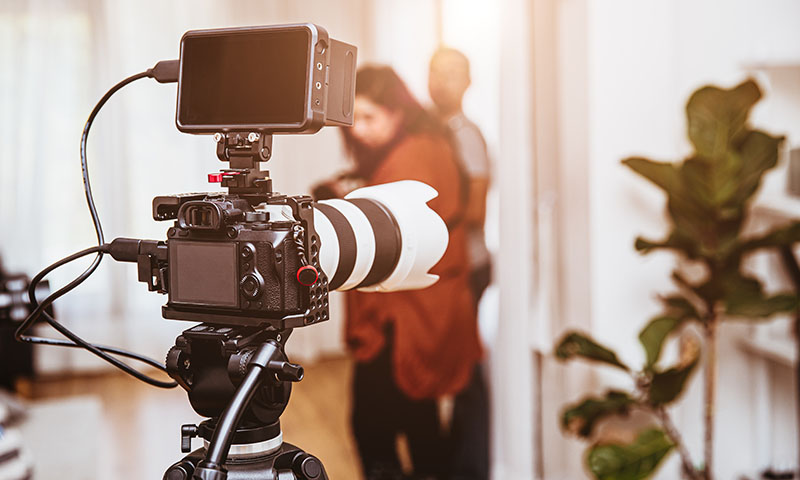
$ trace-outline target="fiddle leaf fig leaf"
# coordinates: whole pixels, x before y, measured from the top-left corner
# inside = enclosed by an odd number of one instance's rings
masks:
[[[654,374],[649,391],[650,397],[650,402],[655,405],[667,404],[675,400],[682,392],[686,381],[692,372],[697,363],[693,363],[688,366],[683,368],[671,368],[663,372]]]
[[[663,162],[659,162],[639,157],[631,157],[622,160],[622,163],[627,166],[640,175],[646,178],[669,194],[675,194],[681,187],[681,182],[678,173],[678,169],[671,163]]]
[[[736,195],[739,184],[738,174],[739,168],[738,163],[730,159],[739,157],[728,152],[718,161],[711,161],[698,157],[689,158],[682,165],[681,172],[689,198],[685,205],[679,206],[671,200],[668,211],[675,226],[675,232],[687,237],[696,245],[697,256],[716,260],[727,255],[735,247],[744,217],[744,204],[732,200]]]
[[[791,245],[800,241],[800,222],[796,222],[784,227],[776,229],[764,235],[748,239],[741,246],[741,250],[745,252],[763,248],[777,248]]]
[[[697,152],[703,157],[712,158],[720,156],[727,150],[730,143],[738,138],[746,129],[746,122],[751,108],[761,97],[760,90],[754,81],[748,80],[732,89],[722,89],[712,86],[707,86],[696,91],[690,98],[686,107],[688,123],[688,135]]]
[[[621,391],[611,390],[606,393],[604,398],[590,397],[566,409],[562,415],[562,428],[566,431],[582,437],[589,437],[592,433],[595,426],[598,422],[610,416],[627,414],[631,406],[638,403],[626,393]]]
[[[646,356],[645,370],[650,372],[658,361],[665,340],[688,320],[700,321],[701,317],[695,306],[686,298],[680,295],[672,295],[662,299],[666,310],[665,314],[652,319],[639,334],[639,339],[645,350]]]
[[[791,294],[780,294],[772,296],[766,296],[760,281],[754,278],[745,276],[740,273],[737,266],[736,270],[721,271],[718,275],[713,287],[710,281],[702,287],[719,295],[724,305],[726,315],[733,317],[756,318],[767,318],[777,313],[791,311],[797,308],[798,301],[796,296]]]
[[[779,294],[767,297],[760,294],[751,296],[731,297],[726,300],[726,308],[725,313],[730,316],[754,319],[763,319],[779,313],[792,311],[796,309],[798,305],[798,299],[796,295],[790,294]]]
[[[699,290],[699,286],[694,285],[677,270],[674,270],[671,275],[671,277],[678,286],[685,291],[698,296],[704,298]]]
[[[646,360],[645,369],[650,370],[658,361],[662,348],[664,342],[669,335],[684,322],[681,318],[670,316],[660,316],[651,320],[639,335],[639,339],[645,350],[646,354]]]
[[[700,319],[700,314],[692,303],[684,297],[679,295],[674,295],[663,298],[663,302],[665,306],[671,314],[676,316],[681,319]]]
[[[684,253],[690,258],[695,258],[695,254],[696,248],[693,242],[686,238],[682,237],[678,231],[674,231],[665,241],[652,241],[641,237],[637,237],[634,247],[638,251],[643,254],[647,254],[656,249],[670,249],[680,251]]]
[[[698,213],[711,213],[716,204],[714,198],[714,165],[695,157],[684,160],[680,167],[681,180],[687,192],[688,201],[683,207],[684,216],[699,220]],[[700,227],[709,226],[708,217],[704,222],[697,225]]]
[[[651,404],[657,406],[667,404],[675,400],[682,392],[686,382],[699,362],[700,354],[699,342],[693,336],[688,336],[683,341],[681,347],[681,356],[679,364],[664,371],[656,371],[652,375],[648,391],[648,399]]]
[[[657,242],[638,238],[635,245],[636,249],[642,253],[648,253],[654,249],[662,248],[682,251],[691,259],[697,255],[696,241],[693,233],[707,223],[708,216],[706,212],[698,211],[697,205],[692,200],[692,191],[687,191],[683,168],[670,163],[658,162],[639,157],[623,159],[622,163],[664,190],[667,194],[668,208],[674,223],[674,229],[666,240]]]
[[[595,445],[590,448],[587,455],[587,466],[597,480],[640,480],[650,477],[656,470],[665,456],[673,449],[674,445],[663,431],[657,428],[651,428],[640,432],[633,444],[615,444]]]
[[[566,360],[575,357],[580,357],[589,360],[608,364],[629,371],[630,369],[618,360],[616,353],[609,349],[602,346],[587,336],[576,332],[570,332],[560,341],[556,349],[556,355],[559,359]]]
[[[672,243],[670,237],[666,240],[661,242],[657,241],[648,240],[641,237],[637,237],[635,241],[634,248],[641,253],[646,254],[653,250],[658,249],[663,249],[678,248],[674,243]]]
[[[735,179],[738,185],[734,200],[742,206],[755,194],[765,173],[777,165],[779,149],[784,137],[774,137],[760,131],[748,131],[743,140],[736,150],[740,158],[741,168]]]

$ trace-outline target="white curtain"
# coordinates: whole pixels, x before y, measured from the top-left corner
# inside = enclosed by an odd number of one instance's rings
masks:
[[[78,150],[83,123],[97,100],[119,80],[153,66],[159,60],[177,58],[180,37],[188,29],[311,21],[325,27],[334,38],[360,45],[367,41],[364,17],[367,0],[344,0],[336,2],[290,1],[158,1],[120,2],[95,0],[5,1],[0,4],[0,129],[0,252],[8,269],[33,274],[59,258],[94,244],[95,237],[82,189]],[[215,157],[211,138],[181,134],[174,125],[176,84],[163,85],[144,78],[121,90],[108,102],[95,121],[89,138],[88,163],[95,198],[107,241],[120,236],[163,239],[168,225],[151,220],[151,199],[157,195],[217,189],[205,182],[206,174],[224,167]],[[108,256],[94,275],[80,287],[55,303],[57,318],[91,341],[120,345],[161,359],[178,333],[190,324],[161,319],[160,306],[166,300],[136,281],[135,265],[116,263]],[[336,129],[328,128],[313,136],[277,137],[274,157],[268,164],[277,191],[291,194],[308,193],[310,185],[343,167],[345,161]],[[321,354],[342,352],[340,300],[334,302],[334,320],[321,325],[296,331],[289,345],[289,351],[305,361]],[[88,353],[48,347],[38,351],[38,367],[47,372],[99,367],[100,363]],[[88,265],[88,259],[51,274],[53,289],[62,286]]]

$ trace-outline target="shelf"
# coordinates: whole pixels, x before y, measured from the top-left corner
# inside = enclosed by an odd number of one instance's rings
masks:
[[[788,60],[765,61],[758,61],[743,63],[742,68],[746,71],[763,71],[767,72],[774,71],[786,71],[795,70],[800,71],[800,62],[793,59],[786,59]]]
[[[748,352],[763,358],[771,360],[789,367],[794,367],[797,361],[797,355],[795,339],[791,337],[760,338],[757,336],[753,337],[747,337],[739,339],[739,345]]]
[[[764,213],[784,218],[788,220],[800,220],[800,197],[796,197],[785,194],[766,194],[758,197],[753,204],[754,213]]]

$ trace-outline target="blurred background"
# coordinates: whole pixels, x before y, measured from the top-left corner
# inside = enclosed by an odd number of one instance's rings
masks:
[[[663,194],[622,166],[619,160],[632,154],[673,161],[689,155],[684,108],[690,93],[707,83],[729,88],[752,76],[765,94],[750,118],[755,126],[785,137],[778,167],[767,176],[751,211],[758,222],[779,224],[800,217],[800,200],[787,192],[790,150],[800,148],[800,3],[794,0],[493,0],[336,0],[117,2],[102,0],[0,1],[0,252],[6,271],[33,274],[57,259],[93,244],[95,239],[82,188],[78,146],[83,123],[94,104],[112,84],[161,60],[177,58],[180,36],[189,29],[311,21],[325,27],[332,37],[358,46],[359,64],[391,64],[423,104],[430,105],[427,90],[428,60],[440,44],[460,49],[471,61],[472,82],[464,101],[464,113],[482,129],[492,161],[492,183],[487,201],[486,241],[493,256],[494,280],[480,304],[480,328],[487,355],[491,401],[492,475],[498,479],[591,479],[582,462],[585,443],[561,432],[560,413],[566,403],[609,386],[629,388],[630,378],[576,364],[564,365],[553,358],[553,346],[568,327],[589,332],[633,365],[644,358],[635,336],[648,319],[659,311],[658,292],[669,291],[675,256],[659,253],[643,257],[632,248],[636,235],[658,238],[668,231]],[[197,420],[182,390],[160,391],[120,375],[82,350],[36,348],[35,373],[18,382],[17,390],[29,412],[21,430],[39,478],[157,478],[179,457],[179,426]],[[174,126],[176,86],[141,80],[114,96],[93,125],[88,151],[93,190],[107,237],[163,238],[167,225],[151,220],[151,199],[158,195],[209,190],[205,175],[221,168],[210,137],[180,134]],[[735,323],[719,331],[715,453],[717,478],[757,478],[764,469],[797,470],[796,343],[789,315],[764,324]],[[332,478],[361,478],[349,428],[349,385],[352,367],[343,343],[343,298],[335,297],[332,321],[295,332],[287,350],[308,369],[283,418],[284,438],[320,456]],[[61,321],[88,339],[161,358],[187,324],[160,318],[162,298],[137,282],[134,267],[107,260],[86,283],[54,305]],[[313,185],[348,166],[338,129],[329,127],[312,136],[276,136],[269,168],[277,191],[292,194],[308,193]],[[699,461],[702,451],[702,384],[697,378],[671,413],[690,453]],[[792,288],[774,255],[762,254],[747,262],[771,290]],[[63,286],[86,265],[72,265],[50,275],[51,286]],[[672,454],[655,478],[679,478],[680,458]]]

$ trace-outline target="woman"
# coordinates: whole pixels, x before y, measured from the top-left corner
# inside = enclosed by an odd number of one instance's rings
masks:
[[[460,220],[464,213],[464,184],[444,127],[421,107],[391,67],[363,67],[357,74],[354,127],[342,130],[346,146],[355,161],[355,176],[368,186],[410,179],[430,184],[440,195],[428,203],[447,223],[450,234],[448,250],[431,272],[440,276],[439,281],[428,289],[387,293],[349,292],[348,297],[347,344],[356,361],[353,384],[352,427],[367,479],[401,478],[401,471],[396,449],[397,435],[404,434],[408,443],[414,474],[417,478],[446,477],[449,460],[438,417],[437,398],[458,393],[466,386],[481,355],[474,302],[470,294],[465,227]],[[330,193],[346,194],[340,183],[328,186]]]

